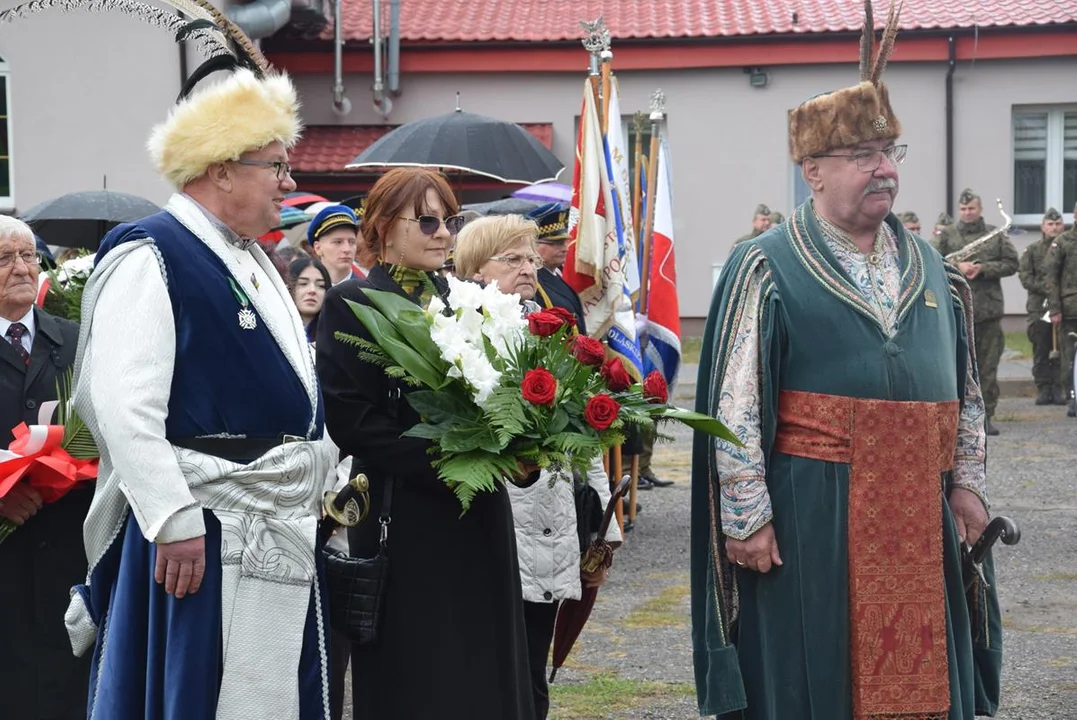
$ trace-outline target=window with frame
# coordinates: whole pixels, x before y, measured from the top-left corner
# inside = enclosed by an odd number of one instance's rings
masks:
[[[1077,107],[1056,108],[1023,108],[1013,110],[1012,140],[1013,146],[1014,222],[1021,225],[1039,225],[1047,208],[1052,206],[1067,216],[1073,209],[1077,200]]]
[[[0,211],[13,211],[15,208],[13,188],[13,178],[11,158],[10,96],[10,81],[8,64],[0,57]]]

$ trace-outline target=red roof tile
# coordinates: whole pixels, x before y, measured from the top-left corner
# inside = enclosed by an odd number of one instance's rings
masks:
[[[296,172],[307,173],[352,172],[369,172],[369,169],[346,170],[345,165],[351,162],[355,157],[381,137],[398,126],[392,125],[357,125],[353,126],[310,126],[305,129],[302,139],[290,153],[290,162]],[[520,123],[521,127],[527,130],[547,148],[552,148],[552,123]]]
[[[408,42],[453,41],[577,41],[582,37],[579,21],[602,16],[614,39],[725,37],[859,31],[863,22],[862,0],[409,0],[401,3],[401,39]],[[964,3],[939,0],[904,0],[901,29],[945,29],[1005,27],[1056,24],[1077,21],[1077,3],[1060,0],[978,0]],[[372,32],[372,13],[370,0],[346,2],[342,8],[345,40],[368,41]],[[890,0],[873,0],[877,27],[883,24]],[[388,28],[388,2],[382,3],[387,18],[382,27]],[[321,38],[332,38],[331,23]]]

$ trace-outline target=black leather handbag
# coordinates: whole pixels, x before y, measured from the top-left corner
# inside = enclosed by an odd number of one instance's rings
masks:
[[[379,521],[381,526],[378,550],[373,558],[352,557],[340,551],[323,550],[327,577],[330,624],[334,630],[347,636],[356,644],[369,645],[376,642],[384,605],[389,567],[389,557],[387,551],[392,496],[394,480],[388,477],[385,483],[385,491]]]

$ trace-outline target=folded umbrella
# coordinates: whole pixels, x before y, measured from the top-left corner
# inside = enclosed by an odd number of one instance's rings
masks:
[[[548,681],[553,682],[557,672],[563,665],[589,617],[597,597],[598,588],[584,586],[580,600],[564,600],[558,610],[554,628],[552,669]],[[611,567],[613,559],[613,549],[604,538],[615,513],[616,505],[620,502],[630,484],[630,477],[626,474],[615,488],[606,509],[596,538],[584,553],[581,559],[581,571],[592,572]]]

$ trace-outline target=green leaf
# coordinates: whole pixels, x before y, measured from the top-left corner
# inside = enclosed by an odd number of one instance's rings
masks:
[[[425,422],[434,423],[451,422],[455,424],[472,425],[477,424],[481,417],[481,411],[471,402],[470,398],[461,397],[454,392],[425,390],[408,393],[405,397],[414,410],[423,417]]]
[[[435,442],[440,441],[443,436],[452,429],[451,423],[445,423],[431,424],[423,422],[415,425],[402,434],[404,436],[430,440]]]
[[[430,326],[423,310],[408,299],[392,292],[365,289],[364,294],[371,302],[394,326],[409,345],[433,366],[444,370],[448,364],[443,360],[439,349],[430,336]]]
[[[548,431],[551,435],[561,433],[568,427],[570,418],[567,412],[559,406],[555,411],[552,419],[548,427]]]
[[[588,460],[602,453],[603,445],[599,439],[579,433],[563,432],[549,436],[544,442],[544,446],[566,455],[579,456]]]
[[[506,447],[500,443],[490,427],[482,425],[463,425],[454,428],[446,432],[440,443],[443,451],[453,453],[462,453],[477,450],[482,450],[492,453],[498,453]]]
[[[432,365],[417,352],[408,345],[392,323],[377,310],[350,300],[345,300],[355,315],[366,327],[384,352],[409,373],[431,388],[438,388],[444,383],[445,375]]]
[[[723,439],[739,447],[744,447],[736,435],[718,420],[710,416],[676,407],[669,406],[664,408],[653,416],[665,419],[676,420],[695,430]]]
[[[480,450],[461,454],[449,454],[434,462],[441,478],[450,486],[463,508],[462,515],[468,511],[475,495],[479,492],[495,492],[501,479],[515,471],[517,467],[515,458],[486,452]]]

